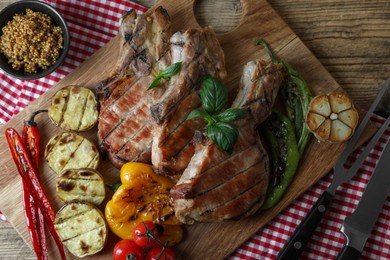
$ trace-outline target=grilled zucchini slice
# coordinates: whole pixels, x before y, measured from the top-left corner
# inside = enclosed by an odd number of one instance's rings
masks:
[[[104,183],[103,178],[99,172],[93,169],[84,168],[82,169],[66,169],[61,172],[57,179],[56,186],[58,195],[61,200],[65,202],[69,202],[75,200],[86,201],[91,203],[97,206],[101,204],[105,197],[105,187]]]
[[[58,212],[57,212],[54,223],[55,228],[61,240],[70,253],[78,257],[84,257],[88,255],[92,255],[102,250],[107,239],[108,231],[107,226],[102,213],[100,210],[90,203],[78,201],[74,201],[64,205]]]
[[[74,169],[87,168],[96,169],[98,165],[100,160],[100,156],[97,147],[91,142],[87,139],[77,134],[69,132],[63,132],[50,139],[45,149],[44,156],[50,168],[55,172],[59,174],[62,170],[69,169]]]
[[[52,98],[48,113],[52,121],[58,126],[67,131],[70,130],[79,132],[89,130],[97,123],[98,117],[97,101],[93,92],[87,88],[79,86],[67,86],[58,91]]]

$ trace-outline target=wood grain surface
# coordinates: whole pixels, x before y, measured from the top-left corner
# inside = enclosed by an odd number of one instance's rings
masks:
[[[269,0],[270,4],[274,9],[324,66],[340,86],[350,94],[358,106],[365,108],[372,102],[380,86],[390,74],[390,3],[386,1],[356,1],[352,0],[340,1],[333,0],[321,1],[299,0]],[[198,0],[195,8],[198,21],[200,25],[211,24],[219,32],[229,31],[239,23],[243,9],[240,3],[235,0],[215,1]],[[34,254],[23,241],[15,230],[7,223],[0,222],[0,259],[35,259]],[[14,1],[10,0],[1,0],[0,9]],[[155,1],[137,1],[149,7],[153,5]],[[276,214],[284,205],[279,205],[270,216]],[[297,68],[301,71],[311,71],[310,68]],[[311,82],[315,81],[316,75],[311,75]],[[225,225],[221,228],[228,229],[232,226]],[[181,247],[193,246],[190,244],[185,244]],[[222,43],[225,38],[221,37]],[[283,38],[278,40],[283,42]],[[69,82],[74,79],[69,78]]]

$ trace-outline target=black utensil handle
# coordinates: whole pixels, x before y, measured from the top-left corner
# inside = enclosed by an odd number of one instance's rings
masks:
[[[337,256],[336,260],[357,260],[360,258],[361,252],[360,252],[356,249],[350,246],[344,246]]]
[[[320,222],[325,211],[332,200],[334,196],[326,190],[321,196],[308,214],[305,218],[300,224],[297,228],[292,236],[279,253],[277,259],[280,260],[292,260],[297,259],[303,251],[312,234]]]

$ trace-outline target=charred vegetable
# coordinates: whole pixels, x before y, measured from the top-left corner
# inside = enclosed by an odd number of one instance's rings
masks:
[[[307,125],[310,131],[312,131],[316,138],[320,140],[327,140],[331,142],[340,142],[348,140],[353,134],[358,122],[358,113],[349,97],[343,93],[332,93],[328,95],[321,95],[314,97],[309,106],[309,111],[306,118]]]
[[[273,63],[278,64],[282,64],[285,68],[288,75],[285,81],[280,90],[281,97],[285,107],[287,115],[294,124],[294,129],[296,137],[298,143],[298,147],[300,154],[302,154],[308,141],[309,141],[311,134],[306,125],[305,120],[306,115],[308,111],[309,104],[312,97],[309,89],[306,82],[290,64],[284,60],[278,59],[269,46],[263,39],[257,40],[257,45],[262,45],[270,56]]]
[[[68,132],[63,132],[51,138],[47,145],[45,149],[44,156],[50,168],[55,172],[59,174],[62,170],[69,169],[85,168],[89,168],[96,169],[98,165],[100,160],[100,156],[97,148],[92,142],[85,138],[81,136],[74,133]]]
[[[140,222],[151,221],[157,224],[172,225],[180,225],[174,214],[173,206],[169,197],[169,190],[173,187],[174,183],[166,177],[158,175],[154,173],[151,165],[135,162],[130,162],[123,165],[121,169],[120,176],[122,185],[117,189],[112,198],[107,204],[105,210],[105,214],[107,222],[111,230],[118,236],[123,239],[131,239],[133,230]]]
[[[46,241],[44,217],[42,213],[30,192],[26,183],[22,180],[23,186],[23,201],[25,212],[26,221],[30,236],[33,246],[35,252],[38,260],[43,259],[48,259],[47,241]],[[39,161],[40,153],[40,135],[37,123],[36,124],[35,118],[39,113],[47,112],[47,110],[38,110],[31,115],[30,119],[24,122],[22,137],[24,143],[29,157],[37,172],[38,172]]]
[[[108,229],[102,213],[98,208],[86,202],[74,201],[63,206],[58,212],[55,218],[54,224],[58,234],[66,247],[72,254],[78,257],[83,257],[88,255],[92,255],[102,250],[107,239]]]
[[[21,137],[15,129],[11,128],[7,128],[5,135],[8,142],[9,147],[12,157],[20,175],[22,178],[33,199],[37,204],[42,213],[49,230],[55,241],[60,253],[62,259],[66,259],[66,258],[62,243],[55,229],[54,224],[54,211],[48,199],[48,198],[41,185],[38,178],[38,174],[33,163],[32,163],[30,158],[26,147]]]
[[[57,191],[58,196],[62,201],[67,202],[74,200],[86,201],[91,203],[96,206],[100,205],[103,201],[105,197],[105,187],[104,183],[103,178],[100,173],[92,169],[84,168],[82,169],[66,169],[60,173],[57,179],[56,185]]]
[[[273,111],[266,121],[260,125],[260,129],[266,138],[270,150],[272,163],[271,166],[271,171],[269,185],[267,191],[266,198],[262,207],[262,209],[267,209],[272,207],[281,199],[292,180],[297,169],[300,157],[294,131],[294,126],[288,117],[277,111]]]
[[[77,86],[67,86],[58,91],[51,99],[51,104],[49,108],[49,116],[56,125],[67,131],[77,131],[79,132],[89,130],[97,123],[98,119],[97,101],[93,92],[88,88]]]

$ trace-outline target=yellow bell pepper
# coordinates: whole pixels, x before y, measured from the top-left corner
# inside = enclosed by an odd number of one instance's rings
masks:
[[[114,194],[112,198],[107,204],[105,210],[105,214],[107,222],[111,230],[118,236],[123,239],[131,239],[133,229],[140,223],[144,221],[153,221],[154,223],[168,225],[181,225],[175,216],[172,202],[169,196],[169,191],[175,185],[172,181],[166,177],[158,175],[154,173],[151,165],[135,162],[130,162],[123,165],[120,172],[121,185]]]

